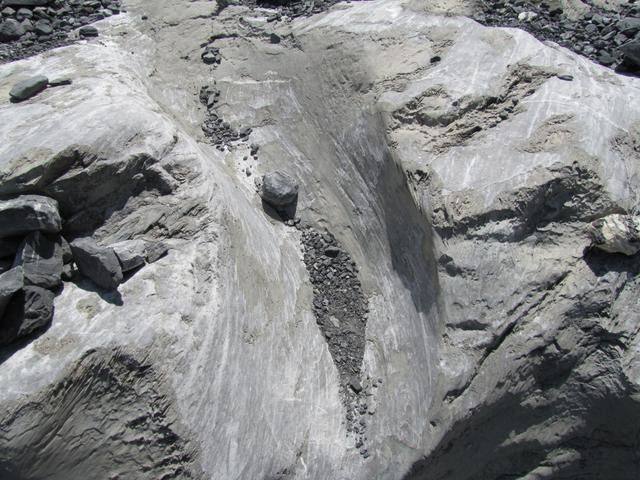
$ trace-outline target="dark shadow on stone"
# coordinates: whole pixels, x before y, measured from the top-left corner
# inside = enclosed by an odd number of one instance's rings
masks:
[[[283,209],[278,209],[263,200],[262,201],[262,207],[264,212],[271,218],[279,222],[283,222],[288,220],[292,220],[296,217],[298,199],[296,196],[296,200],[290,205]]]
[[[588,247],[584,253],[584,260],[588,266],[596,276],[600,277],[611,271],[619,273],[628,273],[637,276],[640,272],[640,254],[630,256],[618,253],[609,253],[594,247]]]
[[[144,264],[126,272],[123,272],[123,279],[121,283],[123,284],[127,282],[141,270],[148,264]]]
[[[79,275],[76,275],[72,281],[77,287],[83,290],[96,293],[105,301],[113,305],[120,306],[124,305],[121,294],[118,290],[108,291],[101,288],[96,285],[90,280]]]
[[[37,339],[47,331],[51,324],[49,324],[45,327],[37,330],[28,335],[17,340],[10,345],[2,346],[0,348],[0,365],[1,365],[12,356],[17,352],[21,350]]]
[[[410,192],[406,177],[400,165],[393,156],[388,146],[384,121],[381,115],[366,115],[359,120],[367,126],[357,130],[366,133],[366,138],[356,139],[358,143],[346,149],[352,157],[351,161],[359,174],[371,188],[369,195],[373,197],[372,205],[378,218],[383,222],[391,257],[392,266],[405,287],[411,294],[412,300],[417,310],[423,313],[431,312],[439,293],[439,286],[433,242],[433,234],[427,216],[419,210]],[[362,233],[367,236],[367,232]]]

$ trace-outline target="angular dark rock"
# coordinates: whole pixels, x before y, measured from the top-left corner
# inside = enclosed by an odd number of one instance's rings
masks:
[[[0,23],[0,42],[7,42],[19,39],[23,35],[26,33],[24,27],[15,19],[10,18]]]
[[[49,21],[44,20],[40,20],[35,23],[34,28],[36,34],[41,35],[49,35],[53,33],[53,28]]]
[[[48,82],[48,78],[40,75],[41,76],[35,76],[17,83],[10,91],[10,100],[15,103],[24,101],[36,95],[46,89]]]
[[[637,41],[630,42],[620,47],[620,51],[623,57],[623,68],[633,71],[640,72],[640,40],[635,40]]]
[[[54,87],[70,85],[72,84],[72,79],[64,77],[60,78],[49,80],[48,86],[50,87]]]
[[[298,185],[293,178],[282,172],[277,171],[263,176],[261,194],[262,199],[271,206],[278,208],[286,207],[292,204],[297,200],[298,192]]]
[[[41,287],[31,286],[26,286],[21,290],[14,294],[5,310],[4,316],[0,322],[0,345],[7,345],[15,341],[49,325],[53,317],[54,307],[54,293]]]
[[[0,275],[0,326],[2,323],[2,319],[4,311],[14,294],[24,287],[24,279],[22,267],[17,267],[1,274]]]
[[[59,234],[51,238],[39,231],[29,233],[22,243],[15,259],[14,266],[19,266],[23,268],[25,285],[31,285],[49,289],[53,289],[57,287],[61,284],[61,277],[63,266],[63,250]]]
[[[97,37],[99,36],[99,32],[97,28],[93,26],[84,26],[79,29],[78,33],[79,33],[80,37],[85,38],[93,37]]]
[[[341,250],[337,247],[333,246],[330,246],[325,249],[324,254],[326,256],[331,258],[335,258],[339,255],[340,251]]]
[[[61,219],[58,210],[58,203],[51,198],[37,195],[23,195],[13,199],[4,201],[0,201],[0,238],[12,237],[25,234],[29,232],[39,230],[48,233],[58,233],[61,229]]]
[[[362,385],[359,380],[355,377],[352,377],[350,380],[349,385],[352,390],[356,393],[360,393],[362,390]]]
[[[111,248],[99,246],[93,239],[87,237],[74,240],[70,245],[73,253],[74,259],[80,273],[91,280],[98,286],[110,290],[116,289],[123,279],[122,270],[120,263],[113,249]]]

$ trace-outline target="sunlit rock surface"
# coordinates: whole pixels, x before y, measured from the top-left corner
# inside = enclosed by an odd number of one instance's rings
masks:
[[[287,22],[268,22],[269,11],[230,5],[215,16],[215,1],[131,1],[127,12],[98,23],[101,37],[0,66],[0,187],[5,195],[39,192],[58,199],[68,235],[90,235],[104,245],[135,239],[166,242],[168,255],[128,276],[116,291],[103,291],[84,278],[66,282],[55,301],[54,320],[46,332],[0,351],[0,478],[443,479],[637,478],[639,470],[639,258],[591,249],[590,223],[611,214],[637,214],[640,159],[640,80],[623,76],[519,30],[486,28],[459,15],[474,6],[463,2],[378,1],[336,5],[328,12]],[[302,255],[299,231],[265,211],[253,179],[278,169],[299,183],[296,215],[313,228],[330,231],[355,262],[368,307],[361,381],[367,401],[363,447],[348,430],[339,374],[313,312],[314,293]],[[213,82],[221,93],[216,109],[232,129],[252,128],[249,140],[217,150],[200,130],[206,113],[198,91]],[[18,105],[8,102],[12,85],[33,75],[73,78],[73,84],[51,88]],[[222,59],[215,67],[201,62],[201,51],[213,35]],[[261,146],[256,159],[250,155],[251,142]]]

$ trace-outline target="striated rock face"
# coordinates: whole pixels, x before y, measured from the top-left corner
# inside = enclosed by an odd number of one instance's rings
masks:
[[[477,14],[475,2],[396,0],[313,5],[248,2],[129,0],[125,12],[99,22],[100,40],[79,43],[0,67],[0,220],[23,210],[28,224],[1,235],[2,259],[14,260],[23,237],[36,229],[59,233],[66,279],[62,289],[31,291],[0,275],[1,302],[31,309],[19,338],[0,351],[0,478],[423,479],[636,479],[640,470],[639,257],[620,241],[639,211],[640,123],[639,82],[518,29],[488,28],[460,15]],[[108,251],[117,279],[104,288],[74,270],[69,251],[85,236]],[[287,172],[299,187],[295,217],[264,209],[256,179],[275,171]],[[74,79],[70,86],[48,88],[26,102],[10,103],[9,91],[18,81],[38,75]],[[54,310],[37,307],[37,294],[54,297]],[[55,215],[32,205],[55,204]]]

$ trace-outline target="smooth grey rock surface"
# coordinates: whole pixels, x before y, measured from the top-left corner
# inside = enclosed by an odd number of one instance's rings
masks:
[[[122,273],[122,269],[113,248],[99,246],[92,238],[82,238],[72,241],[70,244],[74,260],[80,273],[90,279],[97,285],[102,288],[110,290],[116,289],[123,279]]]
[[[10,200],[0,201],[0,238],[16,236],[25,234],[29,232],[38,230],[49,233],[58,233],[61,229],[61,219],[58,210],[58,205],[56,201],[47,197],[36,195],[23,195]]]
[[[13,265],[22,267],[24,274],[24,281],[26,285],[31,285],[49,289],[54,289],[60,286],[63,263],[63,250],[61,241],[59,235],[47,235],[39,231],[28,233],[20,246]]]
[[[266,21],[268,13],[235,5],[214,16],[215,2],[131,0],[128,14],[101,21],[101,42],[85,42],[0,68],[0,83],[6,91],[23,76],[45,71],[75,78],[73,88],[52,89],[45,102],[0,107],[0,189],[15,195],[58,184],[65,219],[82,213],[74,205],[91,206],[79,222],[103,246],[142,236],[171,246],[164,260],[146,266],[114,292],[97,292],[69,282],[55,301],[55,321],[40,337],[5,355],[0,367],[0,476],[35,478],[212,478],[371,479],[636,478],[640,338],[637,334],[640,267],[637,258],[590,249],[589,225],[600,217],[638,212],[638,80],[620,76],[552,44],[542,44],[521,30],[486,28],[454,14],[469,2],[372,1],[336,5],[330,12],[290,21]],[[305,223],[331,231],[354,262],[368,310],[360,383],[368,395],[365,412],[366,440],[362,446],[347,431],[338,372],[313,312],[314,295],[296,229],[275,221],[263,213],[252,179],[279,169],[300,181],[299,211]],[[214,80],[220,92],[219,115],[236,130],[251,126],[250,138],[223,150],[208,144],[200,129],[206,113],[196,94]],[[210,41],[213,30],[222,59],[214,71],[200,60],[200,45]],[[59,155],[74,144],[86,145],[90,155]],[[122,186],[112,198],[98,187]],[[251,156],[251,142],[260,146],[258,160]],[[144,455],[130,445],[146,444]]]

